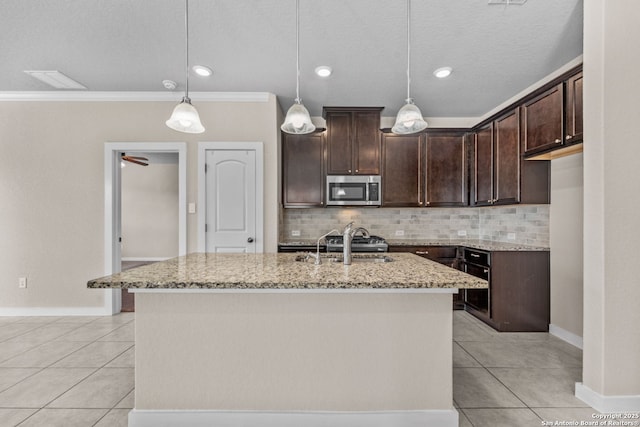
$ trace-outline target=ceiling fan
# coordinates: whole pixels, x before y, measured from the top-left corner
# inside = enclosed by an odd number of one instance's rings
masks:
[[[121,153],[121,158],[124,162],[125,161],[143,166],[148,166],[148,158],[143,157],[131,156],[125,154],[127,153]]]

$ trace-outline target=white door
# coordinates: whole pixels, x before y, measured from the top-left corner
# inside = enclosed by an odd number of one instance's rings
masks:
[[[256,150],[219,150],[206,150],[206,252],[256,253],[256,240],[263,236],[256,236],[256,209],[257,205],[256,190],[257,185],[256,164]]]

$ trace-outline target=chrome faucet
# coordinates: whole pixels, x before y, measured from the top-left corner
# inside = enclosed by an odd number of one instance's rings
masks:
[[[316,254],[310,253],[307,255],[315,259],[314,264],[318,265],[322,264],[319,247],[320,247],[320,241],[329,235],[335,232],[335,233],[339,233],[339,231],[335,229],[334,229],[318,238],[317,243],[317,249]]]
[[[352,221],[344,227],[343,232],[343,261],[344,265],[351,265],[352,261],[352,240],[355,235],[359,232],[365,237],[370,237],[369,231],[362,227],[353,228],[354,221]]]

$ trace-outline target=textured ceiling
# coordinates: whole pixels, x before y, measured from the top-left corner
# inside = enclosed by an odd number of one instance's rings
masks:
[[[412,0],[412,96],[426,117],[478,117],[580,55],[582,51],[583,0],[529,0],[522,6],[489,6],[486,0]],[[178,83],[177,93],[184,90],[184,1],[175,0],[1,0],[0,5],[0,91],[37,91],[56,90],[24,74],[24,70],[59,70],[86,86],[91,91],[165,91],[161,80],[170,79]],[[402,0],[300,0],[300,41],[301,97],[313,115],[320,115],[322,106],[385,106],[384,116],[394,116],[406,97],[406,2]],[[275,93],[285,111],[295,98],[295,0],[190,0],[190,64],[207,65],[215,71],[207,80],[193,75],[190,79],[190,91],[253,91]],[[313,71],[317,65],[330,65],[335,73],[328,79],[317,78]],[[431,72],[444,65],[455,69],[448,79],[436,79]]]

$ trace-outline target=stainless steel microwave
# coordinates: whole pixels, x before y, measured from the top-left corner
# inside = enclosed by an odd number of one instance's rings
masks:
[[[326,195],[326,206],[336,205],[341,206],[381,206],[381,179],[379,175],[367,176],[352,175],[344,176],[337,176],[332,175],[327,176]]]

